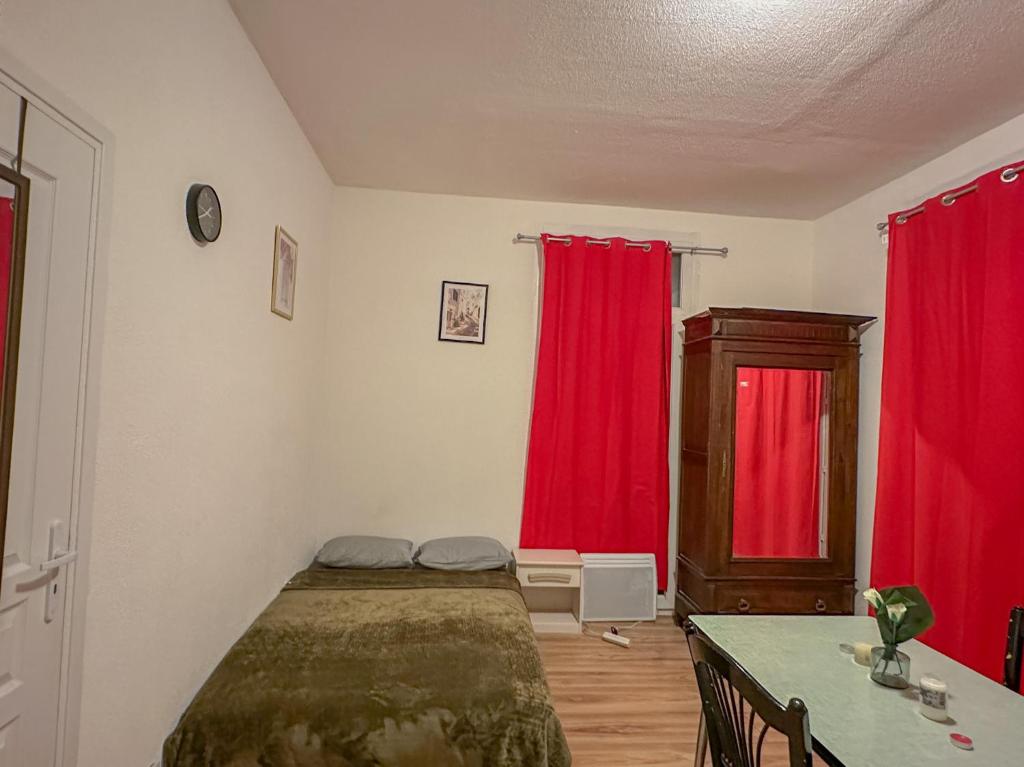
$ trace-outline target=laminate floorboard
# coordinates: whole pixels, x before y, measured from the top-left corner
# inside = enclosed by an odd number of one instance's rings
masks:
[[[692,767],[700,714],[699,697],[684,634],[669,617],[660,617],[655,623],[645,623],[623,633],[633,640],[629,649],[603,642],[598,636],[542,634],[537,637],[555,705],[572,752],[574,767]],[[762,767],[784,767],[788,764],[781,735],[770,734]],[[591,630],[602,632],[608,624],[591,624]]]

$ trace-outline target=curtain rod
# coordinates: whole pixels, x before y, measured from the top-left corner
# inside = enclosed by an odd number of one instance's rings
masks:
[[[671,253],[689,253],[693,255],[716,255],[726,257],[729,251],[727,247],[715,248],[696,246],[671,246]],[[517,232],[513,240],[513,244],[528,243],[537,243],[541,241],[541,237],[537,235],[525,235]],[[646,251],[650,251],[650,244],[642,242],[626,241],[626,247],[642,248]],[[587,244],[597,244],[606,245],[610,244],[610,239],[587,239]],[[551,237],[550,240],[555,242],[570,243],[571,239],[564,237]]]
[[[948,207],[953,204],[957,199],[978,189],[978,183],[974,184],[949,192],[942,196],[941,204]],[[1000,177],[1003,182],[1008,183],[1016,181],[1024,170],[1024,164],[1014,167],[1009,167],[1003,170]],[[901,212],[895,217],[896,224],[903,224],[912,217],[925,211],[925,205],[921,204],[913,208]],[[888,222],[879,222],[875,228],[881,233],[887,231],[889,227]]]

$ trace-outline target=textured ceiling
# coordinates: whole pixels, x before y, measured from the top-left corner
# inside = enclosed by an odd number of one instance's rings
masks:
[[[479,0],[229,0],[336,184],[406,190],[802,218],[823,214],[1024,110],[1024,2],[1020,0]]]

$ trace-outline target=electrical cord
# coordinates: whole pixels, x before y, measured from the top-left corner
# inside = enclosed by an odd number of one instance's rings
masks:
[[[622,632],[631,630],[644,621],[636,621],[625,627],[620,627],[613,625],[607,630],[614,634],[622,634]],[[585,635],[598,638],[602,638],[604,632],[590,629],[589,624],[585,622],[582,625],[582,631]]]

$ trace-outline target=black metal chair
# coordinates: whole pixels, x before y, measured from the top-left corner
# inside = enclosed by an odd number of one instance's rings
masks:
[[[793,698],[784,708],[741,667],[711,644],[688,620],[684,627],[697,679],[702,705],[702,736],[708,739],[698,743],[697,767],[702,765],[705,745],[710,745],[713,767],[760,767],[765,737],[769,728],[775,729],[787,738],[789,743],[789,764],[793,767],[809,767],[812,763],[812,745],[807,708],[801,699]]]
[[[1019,692],[1024,693],[1021,688],[1022,658],[1024,654],[1024,607],[1016,606],[1011,609],[1007,636],[1006,653],[1004,661],[1004,685],[1010,689]]]

